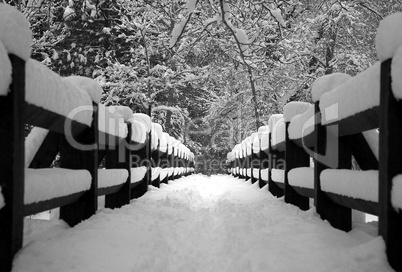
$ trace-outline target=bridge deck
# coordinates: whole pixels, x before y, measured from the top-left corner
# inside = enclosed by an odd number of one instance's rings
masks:
[[[15,259],[13,271],[189,271],[346,271],[390,271],[386,259],[383,240],[373,236],[377,231],[374,223],[355,225],[353,232],[347,233],[335,229],[318,217],[313,209],[303,212],[294,206],[284,203],[283,198],[275,198],[268,192],[266,187],[260,190],[257,183],[253,184],[228,176],[211,176],[193,175],[172,182],[158,189],[151,187],[151,191],[144,196],[119,209],[103,209],[89,219],[70,229],[58,221],[45,221],[31,220],[26,225],[25,246]]]

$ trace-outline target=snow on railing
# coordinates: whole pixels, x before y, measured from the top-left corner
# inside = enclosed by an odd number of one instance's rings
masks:
[[[377,53],[380,61],[354,77],[340,73],[324,76],[315,80],[312,86],[313,105],[297,102],[291,102],[284,106],[284,116],[276,114],[271,116],[268,121],[268,126],[262,126],[258,131],[259,143],[251,141],[251,149],[259,148],[259,152],[248,153],[245,145],[236,145],[226,158],[230,168],[228,172],[237,177],[259,183],[261,188],[267,185],[269,192],[278,197],[284,196],[284,201],[295,205],[304,210],[309,209],[312,197],[318,214],[336,228],[346,231],[352,230],[351,209],[379,216],[379,234],[384,238],[389,263],[396,271],[402,271],[402,260],[400,256],[402,249],[402,103],[402,36],[402,12],[389,16],[381,21],[376,38]],[[252,171],[241,171],[251,167]],[[359,171],[354,167],[357,163]]]
[[[62,77],[52,71],[42,64],[30,58],[32,33],[24,16],[14,8],[0,3],[0,109],[2,117],[0,121],[0,142],[2,146],[0,156],[0,271],[10,271],[14,255],[23,245],[23,217],[56,208],[60,208],[60,218],[73,226],[95,214],[97,210],[98,196],[105,196],[105,207],[117,208],[130,203],[131,198],[139,197],[146,193],[148,185],[156,186],[189,174],[194,172],[194,154],[177,140],[165,133],[160,125],[153,123],[148,115],[141,113],[133,113],[130,108],[121,106],[105,106],[100,104],[102,89],[93,79],[78,76]],[[24,124],[34,125],[31,133],[24,140]],[[59,167],[51,167],[56,160]],[[104,168],[98,166],[103,162]]]

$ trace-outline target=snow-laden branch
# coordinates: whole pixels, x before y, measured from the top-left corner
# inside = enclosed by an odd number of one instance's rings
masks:
[[[187,17],[182,18],[182,19],[179,24],[176,24],[172,31],[172,35],[170,41],[169,48],[173,48],[181,38],[183,35],[185,31],[186,26],[188,23],[191,17],[192,13],[189,13]]]
[[[169,47],[171,49],[176,45],[183,35],[185,31],[185,29],[192,16],[192,15],[195,11],[195,10],[198,0],[187,0],[186,5],[188,12],[188,16],[183,18],[182,19],[180,23],[176,25],[172,31]]]
[[[379,13],[381,12],[379,12],[373,8],[372,8],[369,6],[365,4],[367,3],[361,2],[359,4],[366,9],[370,11],[376,15],[381,19],[383,19],[383,16]]]
[[[244,31],[239,29],[235,30],[229,20],[229,7],[228,3],[224,0],[220,0],[221,13],[222,17],[222,21],[227,27],[230,31],[236,42],[238,48],[240,52],[240,57],[242,61],[242,64],[246,66],[253,98],[254,106],[254,112],[256,120],[256,131],[259,127],[259,116],[257,106],[257,97],[255,84],[255,80],[253,74],[252,68],[245,58],[245,45],[248,49],[248,40],[247,35]]]
[[[299,60],[301,57],[308,56],[315,58],[324,68],[326,66],[325,62],[322,60],[317,56],[310,52],[308,53],[300,53],[285,60],[283,59],[279,59],[279,61],[283,64],[291,64]]]

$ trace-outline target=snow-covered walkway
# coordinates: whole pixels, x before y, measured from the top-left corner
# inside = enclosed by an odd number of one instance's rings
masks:
[[[113,210],[103,209],[94,216],[73,228],[68,228],[60,221],[43,221],[33,220],[27,221],[26,241],[30,241],[22,250],[15,259],[13,271],[79,271],[86,272],[117,271],[121,272],[136,271],[232,271],[286,271],[326,272],[333,271],[392,271],[386,261],[384,245],[381,238],[371,236],[361,230],[361,226],[348,234],[334,229],[319,219],[313,209],[304,213],[297,208],[271,196],[264,187],[261,191],[257,186],[230,176],[211,176],[193,175],[173,182],[158,189],[153,187],[145,196],[120,209]]]

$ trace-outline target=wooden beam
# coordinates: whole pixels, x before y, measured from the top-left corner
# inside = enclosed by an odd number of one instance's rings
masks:
[[[98,197],[100,196],[104,196],[114,194],[119,192],[124,185],[125,183],[121,184],[115,185],[109,187],[99,188],[97,193]]]
[[[303,147],[313,148],[315,144],[316,140],[316,135],[317,137],[315,130],[310,133],[311,134],[305,135],[302,136],[304,137],[297,139],[292,139],[294,143],[296,143],[298,146]]]
[[[391,58],[381,64],[381,95],[380,101],[381,107],[380,132],[379,176],[379,201],[380,205],[379,222],[379,233],[384,239],[386,246],[386,251],[389,263],[397,271],[402,271],[402,213],[393,207],[391,199],[391,193],[393,185],[393,178],[397,175],[402,173],[402,103],[396,100],[392,93],[390,72],[391,66]]]
[[[314,189],[310,188],[299,187],[297,186],[292,186],[293,189],[299,194],[308,198],[314,198],[315,196],[315,194]]]
[[[60,135],[59,133],[51,131],[49,131],[34,157],[29,166],[29,168],[36,168],[34,169],[43,168],[48,168],[51,166],[59,151],[59,147]]]
[[[0,211],[0,271],[11,271],[14,254],[22,247],[23,241],[23,213],[24,191],[24,131],[23,108],[25,96],[25,62],[17,56],[9,55],[10,60],[12,64],[12,82],[10,86],[10,91],[7,96],[0,96],[0,108],[1,112],[0,125],[0,142],[1,146],[0,159],[0,185],[5,202],[5,206]]]
[[[344,136],[353,135],[365,131],[378,128],[380,120],[380,107],[378,106],[373,107],[373,108],[357,113],[356,114],[338,121],[328,124],[329,125],[337,125],[339,130],[339,135]]]
[[[334,202],[345,207],[346,207],[366,213],[377,215],[379,214],[379,204],[376,202],[368,201],[345,196],[327,192],[325,194]]]
[[[66,121],[70,122],[71,126],[70,127],[71,135],[75,136],[79,134],[88,127],[87,125],[70,119],[65,116],[59,114],[29,103],[24,101],[24,122],[29,124],[56,132],[63,134],[64,132],[64,126]]]
[[[80,192],[65,196],[59,197],[52,199],[43,201],[30,204],[26,205],[24,205],[24,216],[27,216],[35,214],[53,209],[72,204],[80,200],[80,198],[84,196],[86,192]]]

